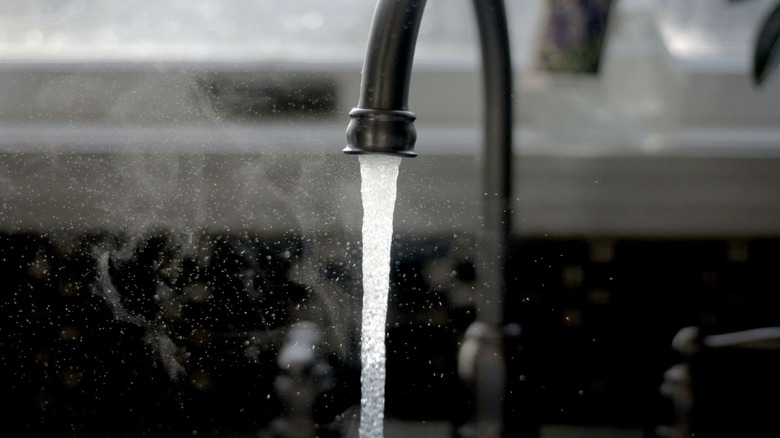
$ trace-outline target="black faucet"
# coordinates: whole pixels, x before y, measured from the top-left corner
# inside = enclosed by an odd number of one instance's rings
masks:
[[[460,431],[460,436],[495,437],[504,436],[504,404],[506,373],[502,326],[504,322],[503,302],[507,287],[506,263],[511,229],[512,133],[512,74],[507,21],[503,0],[474,0],[481,45],[485,97],[482,197],[482,215],[478,237],[477,256],[476,321],[468,328],[459,356],[459,374],[471,391],[474,410],[470,423]],[[350,112],[351,121],[347,130],[346,154],[383,154],[408,157],[415,157],[414,146],[417,136],[414,126],[415,115],[408,109],[409,88],[414,52],[425,0],[379,0],[372,23],[364,66],[358,107]]]

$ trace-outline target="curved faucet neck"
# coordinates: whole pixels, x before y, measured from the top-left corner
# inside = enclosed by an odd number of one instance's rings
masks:
[[[408,100],[410,80],[418,33],[426,0],[394,0],[392,1],[379,1],[376,8],[370,32],[362,76],[359,108],[408,111]]]
[[[408,99],[411,73],[418,32],[426,0],[380,0],[377,4],[371,28],[362,75],[361,90],[358,106],[350,112],[351,120],[347,130],[347,146],[343,152],[350,154],[378,153],[408,157],[416,156],[414,149],[417,136],[414,124],[416,117],[408,108]]]

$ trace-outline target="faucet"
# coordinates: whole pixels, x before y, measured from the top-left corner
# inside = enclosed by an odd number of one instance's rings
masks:
[[[512,71],[506,15],[503,0],[474,0],[474,4],[481,46],[484,95],[484,145],[482,153],[482,213],[477,239],[477,259],[476,318],[467,330],[458,356],[458,370],[471,395],[473,408],[472,419],[458,431],[460,436],[497,437],[506,435],[504,422],[506,369],[503,341],[503,299],[507,289],[506,264],[511,228],[512,132]],[[417,136],[414,124],[416,117],[407,107],[413,58],[421,19],[426,0],[379,0],[373,18],[364,65],[359,103],[350,113],[351,120],[347,130],[346,154],[382,154],[405,157],[415,157],[414,146]]]

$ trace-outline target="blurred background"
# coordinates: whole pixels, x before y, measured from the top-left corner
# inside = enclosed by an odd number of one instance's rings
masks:
[[[0,428],[33,436],[91,437],[190,436],[266,437],[353,436],[359,400],[360,244],[361,207],[358,161],[342,154],[349,110],[357,104],[362,63],[375,2],[360,0],[134,0],[5,0],[0,7],[0,396]],[[751,78],[753,52],[760,29],[777,2],[769,0],[507,0],[515,78],[515,154],[512,286],[505,303],[509,373],[507,388],[508,429],[523,437],[642,437],[771,435],[773,405],[762,396],[779,388],[775,332],[754,330],[779,326],[780,208],[780,80],[772,75],[757,87]],[[465,329],[474,318],[475,244],[480,200],[479,169],[481,98],[476,29],[468,0],[428,1],[419,37],[409,103],[417,118],[419,158],[402,161],[398,183],[388,322],[387,436],[457,436],[470,409],[456,371],[457,351]]]

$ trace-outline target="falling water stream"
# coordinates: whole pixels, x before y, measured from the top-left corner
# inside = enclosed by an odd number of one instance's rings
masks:
[[[384,399],[385,387],[385,328],[388,299],[390,264],[390,251],[393,227],[393,214],[396,195],[396,184],[401,158],[381,155],[362,155],[359,157],[362,181],[361,190],[364,214],[362,227],[363,255],[363,299],[361,349],[362,370],[361,379],[362,392],[359,434],[360,438],[383,438]]]

